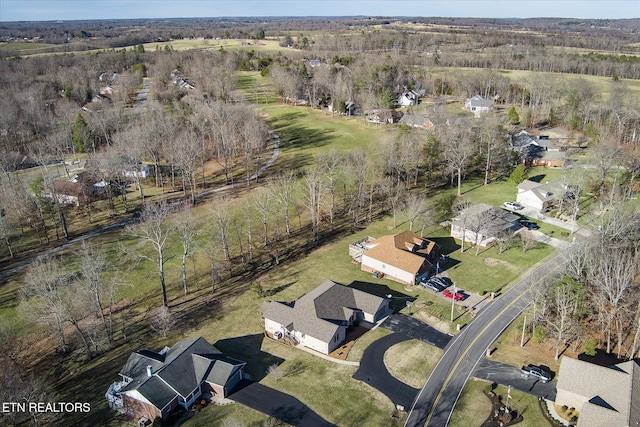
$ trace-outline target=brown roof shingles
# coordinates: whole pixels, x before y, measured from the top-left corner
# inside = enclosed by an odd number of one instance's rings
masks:
[[[408,272],[416,273],[421,270],[422,266],[426,261],[430,266],[431,264],[424,256],[430,256],[436,246],[435,242],[424,239],[409,230],[395,235],[382,236],[366,245],[371,248],[365,251],[366,256]],[[424,241],[426,248],[421,247]]]

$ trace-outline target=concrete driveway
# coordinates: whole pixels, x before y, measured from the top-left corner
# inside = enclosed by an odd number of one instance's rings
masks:
[[[506,386],[510,386],[518,390],[543,398],[554,401],[556,396],[557,379],[553,379],[546,383],[534,378],[528,378],[523,375],[518,367],[494,361],[484,358],[477,366],[473,373],[474,377],[497,383]]]
[[[442,349],[448,344],[452,337],[435,329],[429,325],[409,316],[400,313],[396,313],[389,316],[381,325],[382,328],[405,335],[411,338],[417,339]]]
[[[228,398],[241,404],[270,416],[281,421],[294,426],[327,427],[334,427],[336,426],[325,420],[300,401],[294,397],[263,385],[259,383],[243,380]]]
[[[398,380],[389,373],[384,363],[384,355],[387,350],[394,345],[412,339],[405,335],[397,333],[393,333],[377,340],[370,345],[364,352],[358,369],[351,378],[364,382],[381,392],[391,400],[394,405],[401,405],[407,408],[411,405],[419,390],[408,385]]]

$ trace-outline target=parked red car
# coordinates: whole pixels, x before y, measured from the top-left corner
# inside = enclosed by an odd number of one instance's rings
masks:
[[[442,293],[445,297],[459,301],[463,300],[465,296],[462,292],[459,291],[453,292],[448,289],[445,289]]]

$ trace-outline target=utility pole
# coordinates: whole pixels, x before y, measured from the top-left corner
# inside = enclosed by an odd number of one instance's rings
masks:
[[[526,316],[525,314],[524,318],[522,334],[521,339],[521,345],[519,346],[523,347],[524,345],[524,339],[526,323]]]
[[[454,282],[454,286],[452,298],[451,317],[451,322],[455,321],[454,320],[454,314],[455,300],[456,294],[457,292],[455,283]]]

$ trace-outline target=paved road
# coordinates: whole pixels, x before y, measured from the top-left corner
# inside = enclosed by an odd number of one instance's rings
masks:
[[[300,401],[294,397],[263,385],[259,383],[243,380],[238,387],[228,398],[281,421],[294,426],[313,427],[335,427],[334,425],[325,420]]]
[[[436,427],[446,426],[464,386],[476,366],[485,354],[487,349],[510,323],[523,311],[530,302],[529,293],[544,278],[556,271],[565,259],[565,251],[533,270],[478,315],[446,348],[443,356],[416,398],[405,423],[405,427],[416,427],[426,425]]]
[[[100,234],[119,228],[123,227],[138,220],[138,218],[131,218],[85,234],[68,241],[54,248],[44,252],[33,258],[24,262],[16,267],[6,270],[0,272],[0,281],[22,270],[31,264],[35,260],[44,257],[50,256],[70,246]],[[262,166],[256,174],[254,174],[248,179],[241,180],[234,183],[213,189],[196,195],[196,199],[202,198],[218,192],[224,191],[239,185],[255,179],[266,171],[276,160],[279,154],[280,137],[271,131],[270,135],[274,141],[274,145],[273,154],[266,164]],[[176,203],[183,203],[181,201]]]
[[[405,335],[411,338],[417,339],[442,349],[448,344],[452,336],[439,331],[429,325],[414,318],[400,313],[396,313],[389,316],[381,325],[382,328]]]
[[[494,382],[501,385],[510,386],[518,390],[543,398],[555,401],[556,393],[557,380],[553,379],[549,382],[545,383],[537,379],[525,377],[521,372],[520,368],[507,364],[489,360],[485,358],[480,361],[473,373],[474,377]]]
[[[393,402],[394,406],[398,404],[408,408],[415,398],[419,390],[408,385],[398,380],[389,373],[384,362],[384,355],[387,350],[394,345],[412,339],[404,334],[394,333],[377,340],[367,347],[362,356],[358,370],[354,373],[353,378],[364,382],[381,392]]]

